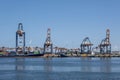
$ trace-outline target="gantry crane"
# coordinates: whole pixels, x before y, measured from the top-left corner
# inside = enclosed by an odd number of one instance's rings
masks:
[[[80,46],[81,48],[81,54],[85,53],[90,54],[91,52],[91,46],[93,45],[87,36],[82,42]]]
[[[104,53],[103,54],[107,53],[107,54],[111,53],[111,49],[110,36],[110,30],[108,28],[106,31],[106,38],[102,40],[99,46],[100,50],[100,53]]]
[[[24,32],[22,23],[19,23],[18,25],[18,29],[16,33],[16,53],[19,54],[24,54],[25,52],[25,32]]]
[[[44,44],[44,54],[47,53],[51,53],[52,55],[53,51],[53,45],[51,39],[51,29],[49,27],[47,31],[47,36],[46,40]]]

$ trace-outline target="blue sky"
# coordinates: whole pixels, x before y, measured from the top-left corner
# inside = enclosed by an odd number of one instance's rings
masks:
[[[66,47],[71,48],[79,48],[80,45],[82,41],[85,37],[89,37],[92,43],[96,46],[100,44],[101,40],[105,38],[106,34],[105,34],[106,29],[110,28],[111,34],[111,39],[112,49],[115,50],[120,50],[120,36],[119,38],[120,32],[120,4],[120,0],[0,0],[0,37],[1,35],[0,42],[0,46],[6,46],[15,47],[15,31],[16,33],[18,27],[18,23],[23,23],[24,29],[26,33],[26,45],[29,46],[36,46],[43,47],[46,37],[47,28],[51,28],[51,36],[54,46]]]

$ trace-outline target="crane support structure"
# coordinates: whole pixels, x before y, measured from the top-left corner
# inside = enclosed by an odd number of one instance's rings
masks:
[[[111,49],[110,36],[110,30],[108,28],[106,31],[106,38],[102,40],[99,46],[100,50],[100,53],[105,54],[110,54],[111,53]]]
[[[22,23],[19,23],[18,25],[18,29],[16,33],[16,52],[19,56],[19,54],[24,54],[25,52],[25,32],[24,32]]]
[[[87,36],[82,42],[80,46],[81,48],[81,54],[90,54],[91,52],[91,46],[93,45]]]
[[[51,39],[51,29],[49,27],[47,31],[47,36],[46,40],[44,44],[44,54],[48,53],[52,54],[53,52],[53,45]]]

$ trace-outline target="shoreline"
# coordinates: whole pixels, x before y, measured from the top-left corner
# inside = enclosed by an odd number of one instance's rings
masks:
[[[76,58],[80,57],[87,58],[109,58],[116,57],[120,57],[120,55],[104,54],[100,54],[96,55],[86,54],[72,55],[64,55],[60,56],[62,55],[50,54],[45,54],[41,56],[37,55],[39,56],[34,55],[30,56],[32,55],[17,55],[11,56],[5,55],[1,55],[0,58],[25,58],[23,57],[28,58],[62,58],[75,57],[73,58],[77,57]]]

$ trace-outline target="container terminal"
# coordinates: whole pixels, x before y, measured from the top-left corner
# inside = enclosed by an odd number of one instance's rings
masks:
[[[44,44],[43,47],[27,47],[26,44],[26,38],[25,31],[23,29],[23,25],[24,24],[20,23],[18,25],[18,30],[16,32],[16,47],[14,48],[4,47],[0,47],[0,57],[27,57],[31,56],[34,57],[32,56],[39,57],[120,57],[120,52],[118,51],[111,51],[110,35],[110,31],[108,28],[106,31],[106,36],[101,42],[98,46],[94,47],[93,46],[92,48],[93,44],[90,40],[89,37],[85,37],[79,47],[74,49],[71,49],[55,46],[54,47],[51,39],[51,30],[49,27],[47,31],[47,36]]]

